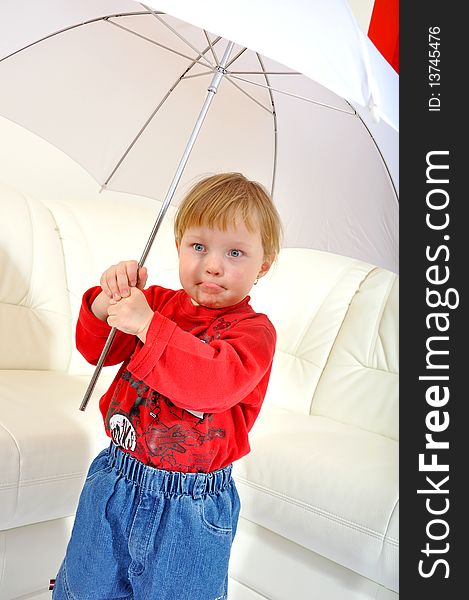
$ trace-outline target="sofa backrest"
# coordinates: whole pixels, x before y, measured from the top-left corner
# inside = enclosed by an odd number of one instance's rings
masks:
[[[123,260],[139,260],[161,206],[159,201],[111,193],[97,198],[85,199],[69,199],[59,202],[51,202],[47,204],[59,228],[63,248],[72,323],[75,328],[83,292],[93,286],[98,285],[102,272],[111,265]],[[179,288],[178,261],[173,232],[173,222],[175,209],[171,206],[159,230],[154,244],[145,264],[149,273],[149,284],[157,283],[166,287]],[[72,346],[69,370],[72,374],[90,374],[95,369],[85,361],[75,348],[72,341]],[[113,371],[112,367],[104,370]]]
[[[399,279],[394,273],[377,268],[370,272],[353,297],[343,323],[336,338],[315,392],[310,413],[325,416],[398,440],[399,436],[398,424],[399,408],[399,350],[398,327]]]
[[[70,359],[72,326],[62,246],[56,224],[49,210],[42,204],[6,186],[0,185],[0,369],[67,370]]]
[[[284,248],[272,270],[252,291],[253,305],[257,310],[267,313],[276,327],[278,338],[277,349],[266,401],[282,409],[299,413],[324,416],[393,438],[398,439],[397,415],[398,387],[398,277],[393,273],[353,259],[315,250]]]

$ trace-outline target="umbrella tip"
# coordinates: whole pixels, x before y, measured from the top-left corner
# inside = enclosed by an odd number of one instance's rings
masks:
[[[380,122],[380,113],[377,104],[375,104],[373,97],[371,97],[369,102],[368,103],[368,109],[374,122],[376,123]]]

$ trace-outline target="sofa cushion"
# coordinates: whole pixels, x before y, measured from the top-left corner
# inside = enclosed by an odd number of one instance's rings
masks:
[[[396,275],[382,269],[374,269],[362,283],[359,290],[353,298],[346,316],[339,331],[316,389],[311,410],[312,414],[324,416],[387,436],[395,440],[399,439],[398,427],[399,403],[398,397],[399,391],[399,335],[398,318],[399,280]]]
[[[236,464],[234,471],[242,502],[242,516],[317,553],[393,590],[398,590],[398,443],[391,439],[322,417],[290,414],[286,411],[265,407],[251,433],[252,452]]]
[[[0,496],[0,530],[72,515],[75,509],[87,469],[93,457],[110,442],[105,436],[98,404],[99,395],[109,383],[108,375],[102,376],[85,413],[77,408],[90,378],[71,376],[60,372],[40,371],[1,370],[0,375]]]
[[[357,260],[311,249],[285,248],[281,252],[276,262],[268,273],[251,292],[253,309],[267,314],[276,328],[278,337],[275,357],[266,399],[266,403],[304,414],[309,414],[316,387],[337,335],[346,316],[351,300],[363,281],[374,267]]]
[[[230,559],[231,590],[229,586],[229,599],[246,600],[377,600],[399,600],[399,595],[377,583],[290,540],[242,517],[238,525]],[[237,584],[243,587],[243,595],[236,596]],[[248,590],[254,590],[252,599]]]
[[[66,285],[71,309],[71,321],[75,327],[83,294],[90,286],[99,285],[100,277],[105,268],[122,260],[139,259],[161,206],[160,202],[146,198],[129,197],[125,195],[113,194],[109,196],[103,195],[98,198],[67,199],[60,202],[48,202],[47,205],[60,231],[67,279]],[[155,283],[166,287],[179,288],[177,251],[174,240],[173,223],[175,208],[171,205],[160,228],[146,263],[149,275],[148,285]],[[87,363],[75,348],[73,343],[69,368],[70,373],[80,375],[90,375],[94,368]]]
[[[72,327],[65,275],[63,252],[56,224],[47,208],[41,203],[33,200],[17,191],[0,184],[0,369],[41,369],[64,370],[68,367],[71,349]]]

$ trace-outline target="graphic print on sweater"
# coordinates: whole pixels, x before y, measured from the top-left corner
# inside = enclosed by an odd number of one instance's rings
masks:
[[[141,460],[150,458],[150,464],[158,468],[181,471],[194,470],[204,471],[209,467],[213,459],[212,454],[214,450],[210,448],[210,442],[217,438],[224,438],[226,434],[224,429],[211,426],[214,415],[205,413],[201,418],[184,409],[176,407],[169,399],[152,390],[143,381],[135,379],[127,369],[122,374],[110,404],[107,415],[107,422],[110,435],[114,443]],[[135,390],[135,394],[123,406],[121,392],[126,383],[129,388]],[[188,465],[187,458],[191,461]],[[130,406],[126,412],[126,406]]]
[[[116,445],[121,447],[126,450],[134,451],[136,446],[136,433],[132,424],[126,416],[122,414],[116,413],[112,415],[109,421],[109,426],[112,440]]]

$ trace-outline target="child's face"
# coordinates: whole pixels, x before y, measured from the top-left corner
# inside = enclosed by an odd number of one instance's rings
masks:
[[[226,232],[218,228],[198,227],[188,228],[177,246],[179,257],[179,273],[181,284],[194,303],[210,308],[220,308],[233,305],[244,299],[251,289],[257,277],[262,277],[270,268],[272,262],[264,260],[264,253],[259,231],[250,232],[243,222],[229,227]]]

